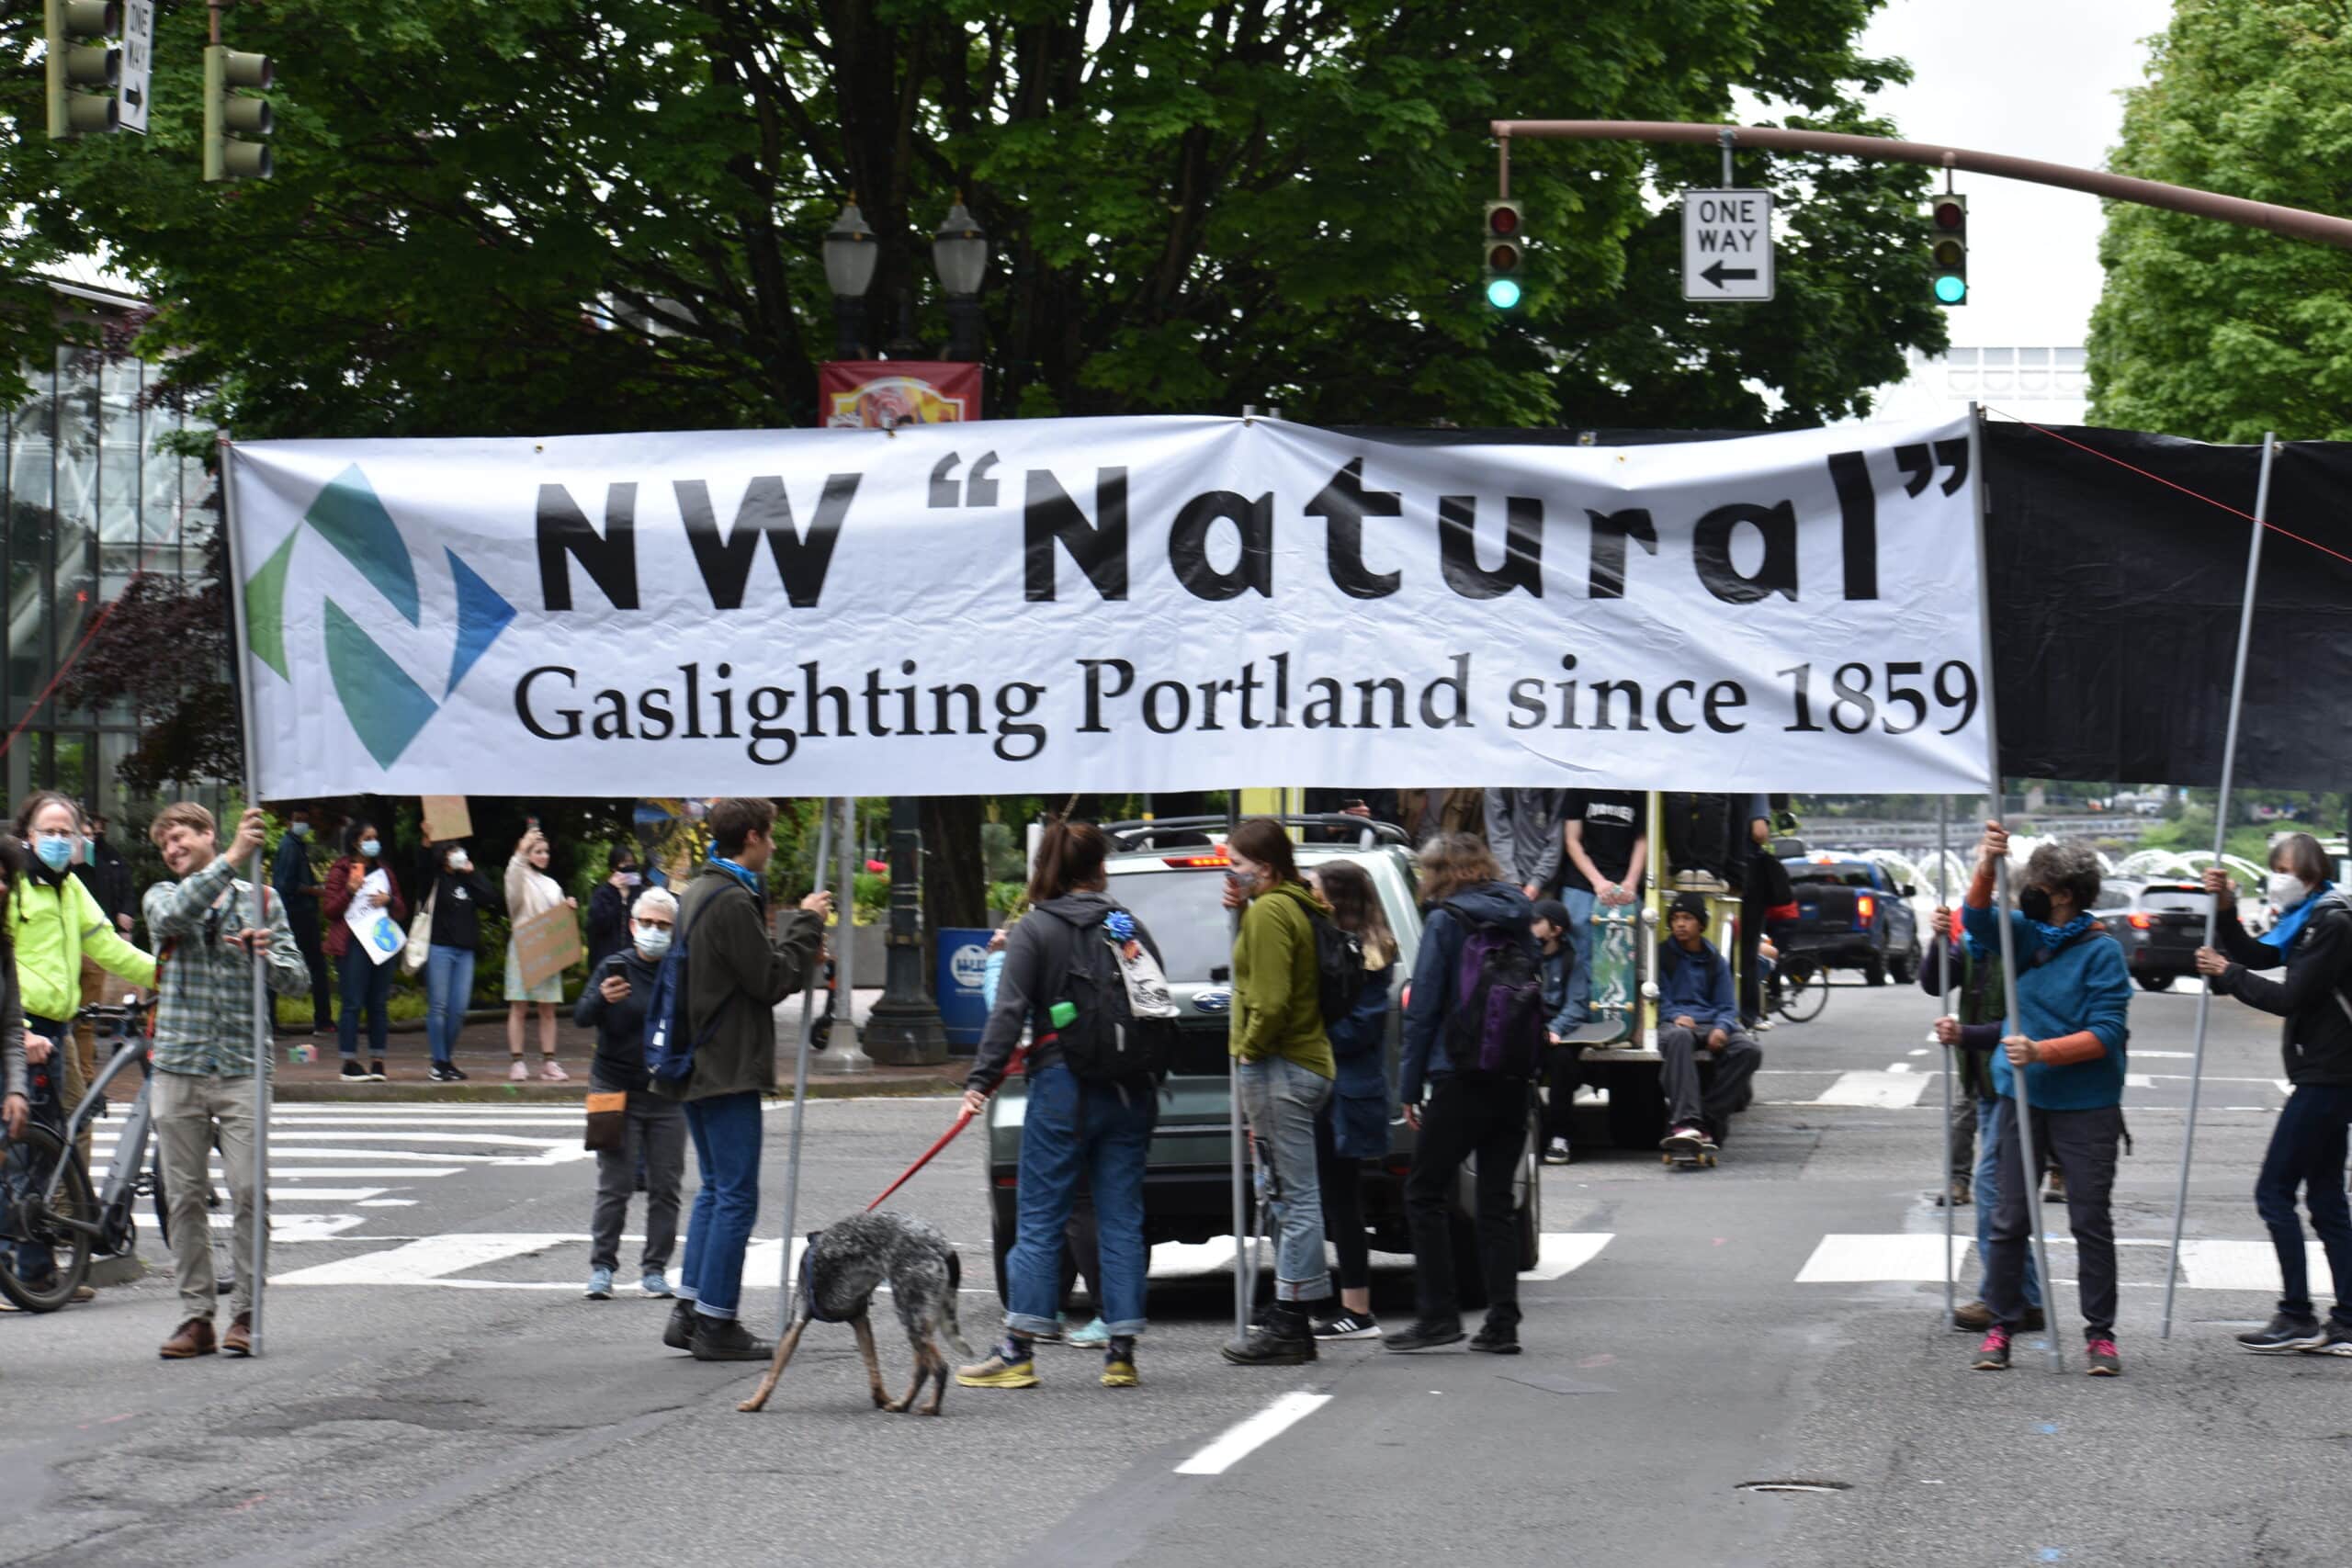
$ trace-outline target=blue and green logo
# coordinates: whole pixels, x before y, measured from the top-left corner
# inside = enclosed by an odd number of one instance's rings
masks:
[[[440,699],[434,698],[331,596],[323,600],[323,643],[330,678],[347,719],[369,753],[387,769],[399,758],[514,617],[515,609],[453,550],[445,550],[455,593],[456,633],[447,681]],[[354,464],[323,488],[295,529],[245,584],[248,638],[251,653],[284,680],[295,681],[287,646],[285,608],[289,570],[295,546],[306,530],[313,531],[342,556],[411,626],[422,626],[423,607],[415,568],[407,542],[359,467]]]

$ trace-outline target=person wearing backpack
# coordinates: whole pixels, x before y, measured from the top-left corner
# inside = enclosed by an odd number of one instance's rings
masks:
[[[2235,886],[2223,868],[2210,869],[2204,886],[2218,903],[2215,948],[2199,950],[2198,964],[2214,992],[2283,1019],[2282,1062],[2292,1090],[2276,1123],[2254,1190],[2257,1210],[2278,1249],[2284,1287],[2276,1314],[2267,1326],[2237,1336],[2240,1345],[2256,1353],[2352,1356],[2352,1209],[2346,1193],[2346,1134],[2352,1133],[2352,900],[2335,886],[2325,850],[2308,833],[2282,838],[2271,850],[2269,894],[2281,917],[2261,939],[2246,933],[2237,914]],[[2335,1306],[2326,1322],[2319,1318],[2311,1295],[2306,1247],[2294,1209],[2299,1187],[2333,1276]],[[2284,962],[2283,982],[2248,973]]]
[[[574,1010],[575,1023],[596,1030],[596,1043],[590,1068],[592,1126],[597,1111],[595,1097],[622,1095],[617,1142],[596,1141],[597,1182],[592,1216],[590,1273],[584,1299],[610,1300],[627,1209],[641,1170],[647,1197],[645,1233],[640,1258],[640,1287],[648,1296],[673,1297],[666,1273],[677,1228],[687,1134],[683,1107],[653,1093],[647,1067],[645,1014],[655,995],[660,964],[673,942],[678,902],[665,888],[644,889],[626,916],[630,945],[606,955],[592,969]]]
[[[1247,1333],[1223,1347],[1227,1360],[1246,1365],[1295,1365],[1317,1359],[1310,1313],[1331,1297],[1316,1150],[1317,1119],[1333,1092],[1337,1068],[1327,1030],[1317,923],[1329,924],[1329,911],[1300,876],[1289,835],[1280,823],[1262,818],[1242,822],[1228,838],[1227,906],[1243,908],[1233,950],[1234,1002],[1229,1041],[1234,1083],[1261,1171],[1261,1190],[1276,1234],[1274,1299]]]
[[[1488,1313],[1470,1348],[1496,1354],[1519,1353],[1518,1257],[1511,1184],[1520,1165],[1544,1030],[1540,953],[1532,931],[1533,906],[1477,837],[1449,833],[1422,850],[1419,870],[1427,910],[1405,1019],[1399,1089],[1406,1117],[1419,1134],[1404,1196],[1416,1258],[1417,1319],[1408,1329],[1385,1337],[1389,1351],[1419,1351],[1463,1340],[1453,1247],[1453,1201],[1458,1170],[1465,1157],[1476,1157],[1476,1231]]]
[[[690,1214],[676,1303],[663,1333],[663,1343],[702,1360],[765,1360],[775,1347],[750,1335],[738,1321],[743,1258],[757,1218],[763,1126],[760,1100],[776,1086],[775,1007],[804,987],[812,972],[831,897],[822,890],[807,897],[772,943],[763,874],[774,853],[774,804],[766,799],[729,797],[711,802],[704,822],[712,838],[711,857],[681,895],[673,950],[684,955],[664,976],[683,979],[683,1006],[649,1021],[648,1066],[655,1094],[682,1102],[701,1179]],[[665,1077],[655,1067],[650,1042],[654,1026],[684,1026],[686,1060],[684,1075]],[[682,1046],[673,1038],[666,1047],[673,1061]],[[662,1012],[658,994],[649,1013]]]
[[[1158,982],[1164,1012],[1147,1020],[1135,1010],[1125,975],[1159,976],[1159,951],[1148,931],[1107,893],[1108,840],[1095,825],[1064,820],[1047,825],[1039,840],[1028,890],[1031,908],[1008,934],[996,997],[967,1080],[964,1109],[978,1116],[1004,1077],[1024,1029],[1031,1032],[1018,1169],[1017,1235],[1006,1263],[1007,1308],[1002,1339],[989,1357],[956,1372],[962,1387],[1014,1389],[1037,1386],[1033,1345],[1059,1334],[1060,1265],[1066,1229],[1081,1177],[1091,1178],[1097,1221],[1099,1311],[1107,1331],[1102,1387],[1136,1387],[1136,1340],[1144,1332],[1147,1265],[1143,1204],[1144,1169],[1158,1111],[1158,1049],[1174,1009]],[[1070,1016],[1057,1024],[1053,1014],[1064,1003]]]
[[[1669,939],[1657,944],[1659,1050],[1668,1130],[1660,1148],[1715,1151],[1727,1137],[1730,1116],[1746,1106],[1762,1050],[1738,1021],[1729,962],[1705,937],[1710,912],[1704,894],[1686,892],[1676,895],[1668,914]],[[1713,1065],[1711,1079],[1703,1079],[1699,1066],[1702,1055]]]

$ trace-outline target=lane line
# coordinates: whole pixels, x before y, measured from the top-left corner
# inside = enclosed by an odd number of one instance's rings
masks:
[[[1174,1468],[1177,1474],[1218,1475],[1330,1401],[1331,1395],[1299,1391],[1282,1394],[1265,1410],[1244,1419]]]

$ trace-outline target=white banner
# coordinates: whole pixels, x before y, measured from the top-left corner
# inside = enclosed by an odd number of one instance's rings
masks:
[[[1260,420],[1168,418],[995,422],[878,431],[732,432],[499,440],[266,442],[232,448],[228,484],[263,798],[356,793],[624,796],[1182,790],[1244,785],[1535,785],[1962,793],[1983,788],[1986,761],[1974,486],[1965,423],[1853,428],[1622,448],[1385,439]]]

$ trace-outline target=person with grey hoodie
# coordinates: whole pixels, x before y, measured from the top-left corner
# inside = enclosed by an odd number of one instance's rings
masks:
[[[1551,789],[1488,789],[1483,793],[1487,840],[1508,881],[1517,884],[1531,901],[1550,895],[1558,880],[1565,850],[1563,830],[1564,792]]]

